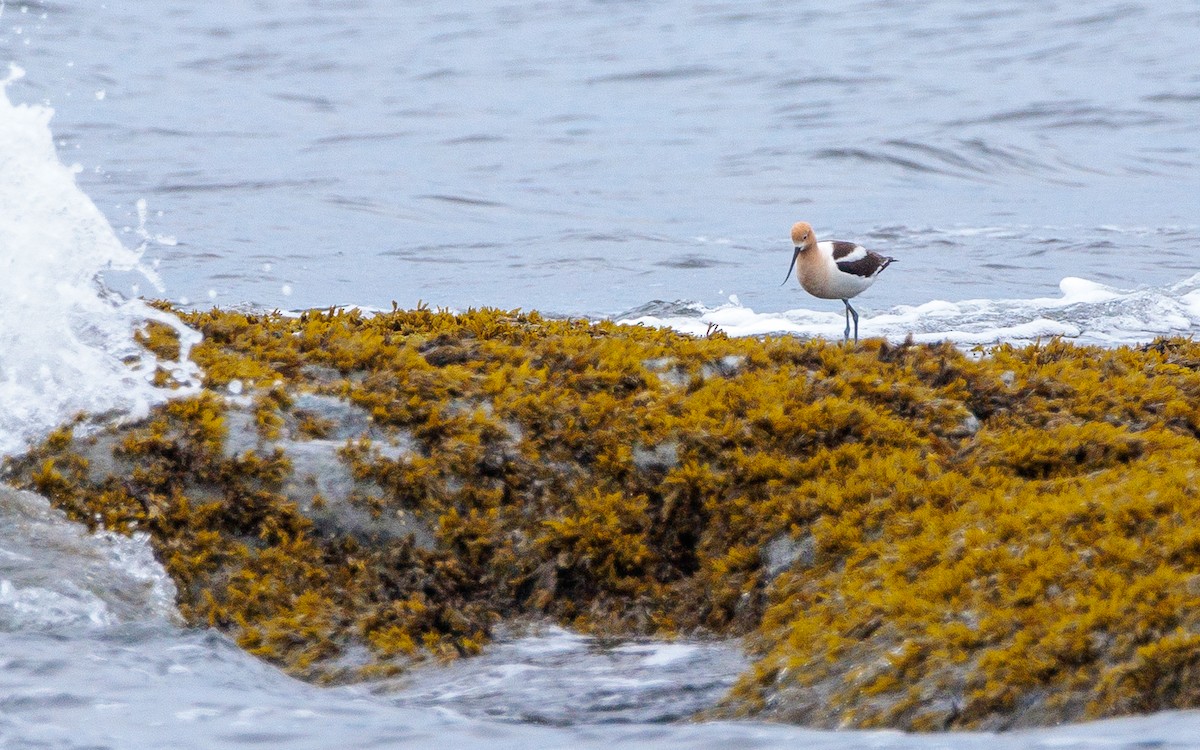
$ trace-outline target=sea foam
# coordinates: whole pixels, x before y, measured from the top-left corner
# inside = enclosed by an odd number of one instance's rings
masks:
[[[854,303],[861,314],[859,330],[862,337],[883,337],[896,343],[910,337],[917,342],[951,341],[962,346],[1029,343],[1059,336],[1080,344],[1111,346],[1145,343],[1158,336],[1193,335],[1200,325],[1200,273],[1170,286],[1122,290],[1072,276],[1060,280],[1061,297],[1021,299],[980,299],[957,301],[936,300],[913,306],[904,305],[875,312],[864,299]],[[730,336],[788,334],[841,340],[846,321],[840,301],[820,302],[821,308],[758,313],[734,301],[710,309],[693,303],[657,303],[649,313],[640,310],[620,318],[624,323],[669,327],[692,335],[703,335],[717,328]]]
[[[150,384],[156,366],[165,365],[184,386],[176,395],[199,388],[198,370],[186,358],[199,335],[139,299],[125,299],[105,288],[101,276],[106,271],[139,271],[154,285],[157,277],[140,263],[144,246],[129,248],[123,245],[104,216],[75,183],[78,167],[65,166],[57,157],[49,124],[54,110],[44,106],[10,103],[6,87],[24,73],[14,65],[0,87],[0,454],[13,453],[58,424],[81,412],[139,417],[171,394]],[[179,362],[162,363],[133,340],[133,333],[152,319],[178,329],[183,345]]]

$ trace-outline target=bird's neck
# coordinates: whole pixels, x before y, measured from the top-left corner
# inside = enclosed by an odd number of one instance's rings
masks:
[[[807,288],[814,283],[819,283],[827,276],[816,242],[811,241],[803,247],[798,260],[798,273],[801,278],[802,286]]]

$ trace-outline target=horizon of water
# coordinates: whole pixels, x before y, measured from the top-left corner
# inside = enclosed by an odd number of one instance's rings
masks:
[[[136,296],[147,293],[190,304],[290,308],[339,304],[521,307],[568,315],[604,315],[701,334],[712,323],[731,333],[841,337],[842,311],[778,284],[790,255],[785,231],[799,217],[902,258],[857,304],[864,335],[987,344],[1057,335],[1105,346],[1193,332],[1200,320],[1197,206],[1200,142],[1191,116],[1200,102],[1200,12],[1186,4],[1045,5],[857,2],[838,8],[787,10],[773,4],[490,3],[447,13],[426,2],[262,0],[250,7],[140,0],[102,5],[65,1],[2,6],[0,40],[14,67],[0,97],[0,454],[12,454],[82,410],[101,419],[134,418],[166,397],[148,382],[157,363],[130,340],[146,319],[169,320]],[[720,644],[626,643],[613,651],[561,630],[500,643],[480,660],[413,675],[411,684],[326,689],[294,681],[210,631],[182,628],[172,605],[173,587],[143,537],[89,536],[35,496],[0,490],[0,747],[520,747],[1103,748],[1200,748],[1200,712],[1175,712],[1008,734],[831,732],[749,722],[667,724],[661,680],[718,693],[739,667]],[[197,372],[184,361],[168,364],[194,388]],[[561,695],[591,696],[575,709]]]

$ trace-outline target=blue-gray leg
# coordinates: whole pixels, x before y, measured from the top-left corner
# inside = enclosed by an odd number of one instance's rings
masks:
[[[850,320],[853,315],[854,340],[857,344],[858,340],[858,326],[859,318],[858,314],[849,303],[847,298],[842,300],[846,308],[846,327],[844,333],[844,340],[848,342],[850,334],[851,327]]]

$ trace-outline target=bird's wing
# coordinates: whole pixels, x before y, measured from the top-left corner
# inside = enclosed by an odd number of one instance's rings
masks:
[[[838,240],[834,240],[829,242],[830,247],[832,252],[832,256],[835,261],[853,261],[865,256],[868,252],[865,248],[856,243]]]
[[[839,271],[852,275],[867,278],[873,277],[889,265],[893,259],[868,250],[860,245],[851,242],[841,241],[832,241],[832,256]]]

